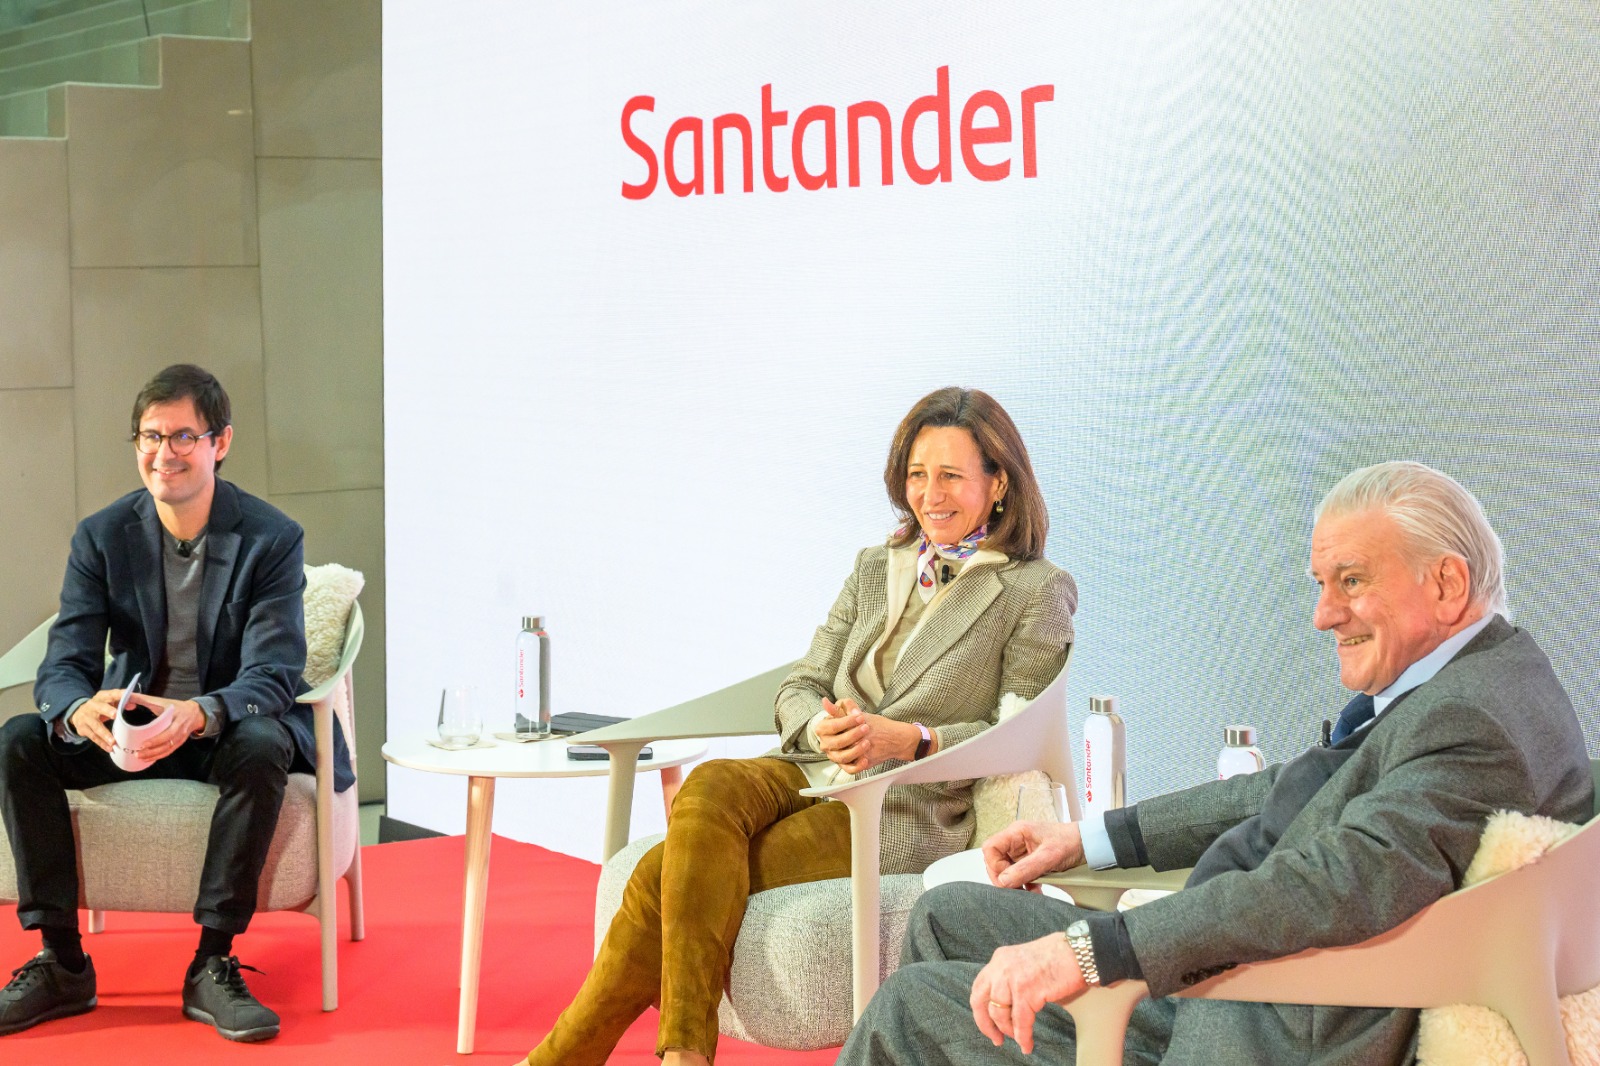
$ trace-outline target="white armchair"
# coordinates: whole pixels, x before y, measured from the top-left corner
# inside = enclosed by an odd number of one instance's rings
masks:
[[[316,915],[320,928],[324,1011],[337,1008],[337,881],[348,882],[351,940],[364,939],[357,788],[333,791],[333,720],[339,716],[355,770],[356,757],[351,670],[364,638],[364,624],[359,604],[351,600],[343,626],[342,648],[334,675],[298,699],[313,707],[317,754],[316,775],[291,774],[261,882],[258,911],[295,910]],[[187,913],[194,907],[217,789],[194,781],[140,780],[67,792],[80,856],[80,900],[90,911],[89,932],[101,932],[106,910]],[[0,659],[0,689],[32,682],[43,655],[51,618]],[[0,903],[17,901],[16,873],[9,842],[0,826]]]
[[[733,968],[719,1018],[723,1033],[772,1046],[807,1049],[839,1045],[885,975],[897,967],[906,919],[923,886],[921,875],[879,875],[879,822],[884,794],[893,785],[970,779],[1041,769],[1066,787],[1073,818],[1078,816],[1066,703],[1067,665],[1043,692],[1014,715],[968,741],[883,774],[804,793],[840,800],[850,808],[852,835],[852,877],[775,889],[752,896],[735,948]],[[570,739],[605,746],[613,758],[604,868],[597,896],[596,943],[603,937],[634,864],[661,837],[645,838],[626,846],[636,757],[643,745],[656,740],[771,734],[773,697],[791,667],[785,665],[699,699]],[[846,1003],[836,977],[847,950],[851,957],[853,997]],[[851,914],[848,930],[838,916]]]
[[[1443,897],[1391,931],[1357,945],[1304,951],[1289,957],[1243,965],[1181,991],[1176,996],[1240,1001],[1366,1007],[1433,1008],[1465,1003],[1490,1007],[1508,1019],[1531,1066],[1571,1066],[1558,1000],[1600,985],[1600,816],[1533,863]],[[1128,1017],[1149,991],[1143,982],[1130,980],[1091,990],[1064,1005],[1075,1019],[1079,1066],[1120,1066]],[[1085,907],[1096,903],[1078,894],[1081,886],[1099,888],[1112,903],[1119,888],[1152,886],[1150,872],[1108,870],[1054,876],[1044,880],[1068,887]],[[1593,763],[1597,789],[1600,785],[1600,760]],[[1162,876],[1181,877],[1185,870]]]

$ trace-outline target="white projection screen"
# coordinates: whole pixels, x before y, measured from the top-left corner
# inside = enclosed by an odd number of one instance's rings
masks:
[[[1210,777],[1225,721],[1257,724],[1269,759],[1292,756],[1344,702],[1330,639],[1312,629],[1307,549],[1313,503],[1347,470],[1387,458],[1415,458],[1448,470],[1479,495],[1506,543],[1513,614],[1547,649],[1600,753],[1600,674],[1593,665],[1600,395],[1600,11],[1591,1],[1187,0],[1129,3],[603,2],[552,5],[481,1],[463,5],[385,4],[387,561],[390,737],[431,731],[441,685],[459,678],[481,686],[491,728],[510,726],[513,638],[522,614],[545,614],[553,637],[556,708],[633,716],[709,691],[801,655],[861,548],[890,531],[881,471],[892,428],[914,399],[947,383],[983,388],[1004,402],[1024,432],[1051,511],[1049,556],[1076,576],[1081,594],[1071,696],[1075,726],[1094,692],[1122,697],[1135,798]],[[575,855],[599,855],[602,783],[502,781],[495,830]],[[389,768],[390,816],[447,832],[465,823],[461,781]],[[646,777],[636,797],[635,832],[660,829],[660,794]],[[714,750],[758,754],[764,740]]]

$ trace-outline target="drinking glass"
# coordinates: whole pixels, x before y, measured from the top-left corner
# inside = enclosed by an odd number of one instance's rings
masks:
[[[1066,820],[1067,810],[1065,787],[1060,783],[1047,782],[1043,783],[1024,783],[1019,787],[1016,814],[1018,820],[1036,822],[1062,822]]]
[[[476,744],[482,732],[482,718],[475,692],[471,686],[459,685],[443,688],[438,720],[438,735],[442,745],[452,748],[466,748]]]

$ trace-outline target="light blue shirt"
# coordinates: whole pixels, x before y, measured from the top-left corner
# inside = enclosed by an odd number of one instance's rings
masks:
[[[1360,728],[1366,729],[1381,716],[1396,699],[1431,679],[1496,616],[1491,614],[1448,638],[1431,652],[1408,667],[1387,687],[1373,696],[1375,716]],[[1105,826],[1104,814],[1096,814],[1079,823],[1086,863],[1096,869],[1109,869],[1117,865],[1112,844]]]

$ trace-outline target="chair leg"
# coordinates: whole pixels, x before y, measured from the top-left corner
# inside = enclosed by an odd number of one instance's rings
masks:
[[[362,884],[362,867],[361,850],[358,845],[349,869],[345,873],[344,878],[347,884],[350,915],[350,937],[352,941],[364,940],[364,898]]]
[[[337,878],[333,870],[332,843],[331,804],[319,804],[317,811],[317,880],[318,888],[316,908],[320,929],[323,983],[323,1011],[334,1011],[338,1006],[336,937],[337,931]]]
[[[334,869],[333,816],[334,792],[334,776],[332,764],[334,711],[331,703],[323,701],[316,704],[314,710],[314,729],[318,756],[315,789],[315,812],[317,879],[316,911],[320,929],[323,983],[323,1011],[337,1010],[337,875]]]
[[[320,933],[322,971],[323,1011],[328,1012],[336,1010],[338,1005],[338,967],[336,934],[337,920],[337,902],[336,893],[329,897],[322,897],[318,899],[317,911]]]
[[[100,909],[90,909],[88,916],[88,932],[92,934],[98,934],[104,932],[105,922],[105,911]]]

